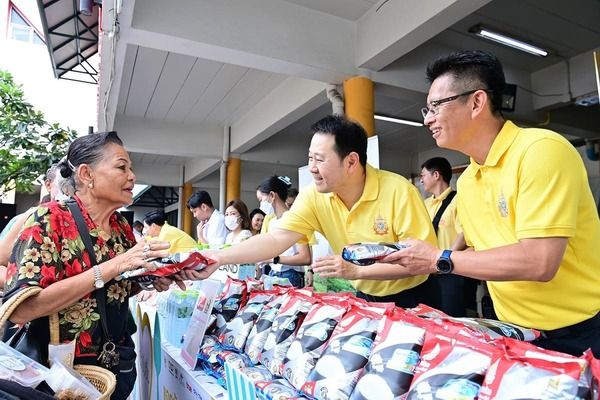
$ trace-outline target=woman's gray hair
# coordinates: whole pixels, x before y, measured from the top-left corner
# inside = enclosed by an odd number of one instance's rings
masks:
[[[78,183],[75,178],[77,169],[81,164],[85,164],[93,166],[99,162],[102,158],[105,147],[110,144],[116,144],[123,147],[123,143],[115,131],[94,133],[75,139],[70,145],[67,154],[58,164],[60,175],[74,188],[78,188]]]

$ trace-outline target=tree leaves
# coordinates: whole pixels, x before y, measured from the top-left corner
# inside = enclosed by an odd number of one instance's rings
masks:
[[[77,137],[76,131],[67,128],[61,128],[58,123],[51,124],[46,121],[42,112],[38,111],[26,100],[21,85],[14,83],[11,73],[0,69],[0,161],[0,195],[7,191],[14,189],[23,192],[30,192],[39,177],[54,163],[61,159],[66,152],[71,141]]]

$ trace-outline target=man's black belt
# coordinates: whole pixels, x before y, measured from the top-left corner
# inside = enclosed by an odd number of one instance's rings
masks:
[[[573,325],[553,330],[544,331],[540,331],[542,339],[550,339],[559,338],[573,334],[581,333],[581,332],[600,327],[600,312],[594,316],[588,319]]]

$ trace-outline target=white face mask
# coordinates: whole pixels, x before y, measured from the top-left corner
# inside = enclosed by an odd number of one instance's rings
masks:
[[[239,221],[239,217],[232,215],[227,215],[229,216],[225,216],[225,220],[224,222],[226,227],[231,231],[232,231],[238,228],[240,224]]]
[[[267,215],[273,214],[274,213],[274,209],[272,204],[268,201],[266,200],[264,200],[260,202],[260,204],[259,208]]]

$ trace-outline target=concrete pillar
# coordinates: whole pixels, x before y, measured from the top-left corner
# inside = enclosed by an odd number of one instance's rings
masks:
[[[241,166],[241,162],[240,158],[230,157],[228,161],[227,168],[227,185],[226,196],[227,202],[236,199],[240,199]],[[224,213],[226,210],[219,210]]]
[[[374,111],[374,86],[373,81],[366,77],[361,76],[357,76],[344,81],[343,86],[344,90],[345,112],[346,117],[360,123],[370,137],[375,134]]]
[[[193,216],[186,203],[193,193],[193,189],[192,184],[188,182],[183,185],[182,195],[180,198],[180,204],[182,212],[182,230],[191,236],[195,238],[195,234],[193,231]]]

